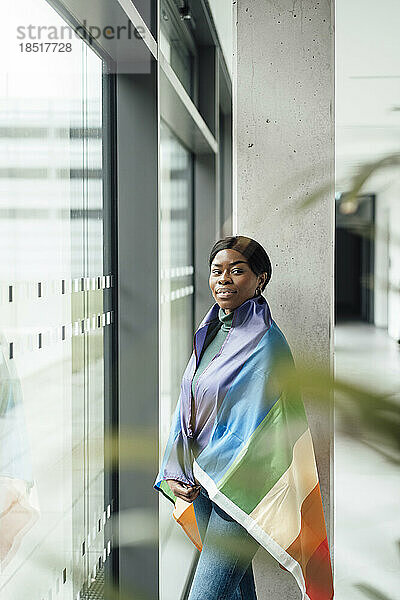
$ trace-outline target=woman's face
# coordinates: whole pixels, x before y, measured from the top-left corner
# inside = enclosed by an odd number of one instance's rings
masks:
[[[226,249],[218,252],[215,257],[211,265],[209,283],[212,294],[215,300],[222,309],[228,314],[247,300],[254,296],[256,288],[262,285],[266,277],[266,273],[257,276],[251,269],[247,260],[241,253],[233,249]]]

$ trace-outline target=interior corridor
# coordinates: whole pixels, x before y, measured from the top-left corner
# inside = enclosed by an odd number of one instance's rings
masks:
[[[398,507],[400,494],[400,479],[398,467],[381,456],[374,450],[344,434],[337,409],[335,415],[335,559],[335,596],[337,600],[365,600],[366,594],[355,586],[363,584],[376,592],[366,597],[393,600],[398,594],[400,518]],[[385,331],[361,322],[349,322],[335,327],[335,372],[337,378],[383,393],[396,393],[399,400],[400,380],[400,345],[389,337]]]

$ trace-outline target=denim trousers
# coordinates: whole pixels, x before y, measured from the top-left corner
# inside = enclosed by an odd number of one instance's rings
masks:
[[[257,550],[260,546],[245,529],[212,501],[211,501],[205,488],[201,487],[201,491],[193,503],[198,527],[203,543],[203,547],[197,565],[188,600],[257,600],[252,565],[252,560]]]

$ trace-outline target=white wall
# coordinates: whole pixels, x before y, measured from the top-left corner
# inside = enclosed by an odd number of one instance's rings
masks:
[[[400,112],[400,81],[399,72],[400,38],[398,34],[398,24],[400,20],[400,3],[396,0],[383,0],[377,4],[375,0],[336,0],[336,153],[337,191],[345,191],[348,186],[348,179],[359,165],[378,160],[386,155],[399,152]],[[375,175],[368,182],[364,191],[376,194],[375,283],[374,294],[375,326],[387,328],[390,335],[397,340],[400,336],[398,293],[394,290],[388,292],[389,262],[390,256],[390,285],[398,288],[400,283],[399,246],[397,225],[399,221],[398,206],[400,200],[398,167]]]
[[[375,306],[375,326],[387,329],[389,335],[396,341],[400,339],[400,203],[400,177],[393,170],[385,175],[371,179],[370,189],[375,190],[376,196],[375,225],[376,229],[375,238],[374,298]]]
[[[390,200],[385,193],[376,195],[375,206],[375,224],[377,231],[375,238],[374,277],[374,324],[378,327],[387,329],[388,324],[388,287],[389,265],[389,225],[390,221],[389,216],[389,206]]]
[[[336,0],[336,145],[337,155],[336,168],[338,181],[353,170],[355,166],[366,161],[375,160],[387,153],[397,152],[399,148],[400,112],[392,109],[400,105],[400,86],[399,69],[400,39],[398,33],[398,24],[400,20],[400,3],[396,0]]]
[[[391,187],[391,194],[389,204],[389,242],[388,246],[389,260],[389,275],[388,312],[388,332],[391,337],[399,342],[400,338],[400,182],[398,181],[396,186]]]

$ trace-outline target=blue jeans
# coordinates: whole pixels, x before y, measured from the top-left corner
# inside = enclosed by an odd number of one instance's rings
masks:
[[[245,529],[213,502],[210,499],[205,489],[202,486],[200,492],[193,504],[199,530],[203,543],[203,548],[197,565],[188,600],[257,600],[252,567],[252,560],[257,550],[260,546]]]

